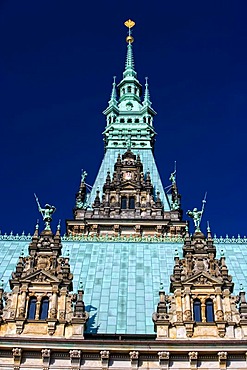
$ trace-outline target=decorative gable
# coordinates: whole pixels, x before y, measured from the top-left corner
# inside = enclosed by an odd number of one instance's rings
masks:
[[[1,299],[4,295],[6,302],[5,306],[1,312],[0,330],[8,334],[25,334],[38,336],[41,335],[52,335],[65,336],[80,335],[83,339],[84,327],[88,317],[83,300],[83,290],[79,289],[78,294],[71,294],[73,276],[70,270],[69,258],[61,256],[61,247],[60,226],[54,236],[51,230],[46,229],[39,235],[37,226],[29,247],[29,255],[25,257],[21,255],[10,280],[11,293],[7,293],[1,294]]]
[[[216,256],[216,251],[209,228],[207,239],[201,231],[196,231],[191,238],[187,232],[184,242],[183,251],[183,259],[176,255],[174,259],[174,268],[170,280],[170,290],[173,295],[166,295],[161,286],[160,293],[160,301],[157,307],[157,311],[153,315],[153,319],[158,339],[170,337],[181,339],[188,337],[203,338],[207,337],[211,338],[224,337],[231,339],[241,336],[245,338],[247,333],[246,329],[247,322],[246,317],[247,307],[244,293],[240,293],[240,307],[238,310],[239,297],[232,295],[233,287],[232,278],[228,273],[224,255],[217,259]],[[238,331],[241,326],[241,333]]]

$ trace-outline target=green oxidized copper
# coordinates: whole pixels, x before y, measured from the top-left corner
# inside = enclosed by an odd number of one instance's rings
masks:
[[[200,227],[200,225],[206,202],[206,197],[207,193],[205,193],[205,196],[202,202],[202,209],[201,211],[196,208],[195,207],[192,211],[188,210],[187,213],[187,215],[193,219],[195,227],[195,232],[201,232]]]
[[[153,117],[157,114],[151,106],[150,96],[148,82],[146,77],[145,89],[143,101],[141,101],[142,93],[142,86],[137,78],[137,72],[135,71],[132,41],[127,37],[127,54],[123,78],[118,85],[116,90],[116,81],[114,76],[113,86],[110,99],[108,103],[108,106],[103,113],[105,114],[107,123],[103,136],[104,134],[105,149],[114,148],[124,149],[128,147],[129,139],[131,140],[131,145],[132,149],[153,149],[154,139],[156,133],[153,127]]]
[[[37,196],[34,194],[38,207],[38,209],[42,216],[43,220],[45,223],[45,230],[49,230],[50,232],[51,228],[50,225],[52,220],[52,216],[56,209],[55,207],[48,204],[47,205],[46,203],[44,208],[41,207]]]

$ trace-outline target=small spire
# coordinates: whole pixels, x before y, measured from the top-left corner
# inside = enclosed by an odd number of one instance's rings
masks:
[[[110,99],[108,103],[110,104],[108,105],[116,105],[117,103],[117,99],[116,84],[116,76],[113,76],[112,90]]]
[[[150,95],[148,81],[148,77],[145,77],[146,82],[145,85],[144,101],[143,104],[146,106],[151,106]]]

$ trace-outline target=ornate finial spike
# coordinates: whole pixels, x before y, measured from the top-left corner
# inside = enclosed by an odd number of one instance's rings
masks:
[[[3,288],[4,284],[4,280],[2,279],[1,278],[0,287],[1,288]]]
[[[38,218],[36,224],[35,229],[38,230],[39,228],[39,220]]]
[[[83,282],[81,280],[79,284],[79,289],[82,290],[83,288]]]
[[[209,221],[207,221],[207,232],[208,232],[212,231],[210,229]]]
[[[61,219],[59,219],[57,227],[57,230],[60,230],[61,226]]]
[[[221,249],[221,256],[224,257],[225,253],[224,255],[224,251],[225,250]]]
[[[242,282],[240,285],[240,291],[243,292],[244,290]]]
[[[69,251],[69,250],[68,248],[66,252],[67,256],[68,258],[70,254]]]
[[[164,287],[162,282],[160,282],[160,286],[159,290],[162,291],[164,290]]]
[[[24,250],[22,248],[20,255],[22,258],[24,255]]]
[[[179,250],[175,249],[175,255],[174,253],[175,257],[176,257],[180,256],[179,255],[178,251]]]
[[[124,23],[125,26],[129,29],[128,36],[126,38],[126,42],[130,44],[134,42],[134,38],[131,35],[131,27],[132,29],[135,25],[135,22],[130,19],[125,22]]]

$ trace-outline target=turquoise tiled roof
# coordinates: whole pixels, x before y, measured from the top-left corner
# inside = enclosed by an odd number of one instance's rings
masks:
[[[90,317],[87,332],[109,333],[148,334],[153,332],[152,314],[156,307],[159,298],[158,294],[160,282],[164,283],[165,290],[169,293],[169,279],[173,270],[175,249],[182,254],[182,243],[167,242],[163,243],[129,242],[63,241],[63,255],[69,250],[71,269],[74,275],[74,291],[77,291],[79,280],[83,282],[85,292],[84,301],[87,309],[90,313]],[[224,238],[223,242],[216,243],[218,257],[222,248],[226,257],[226,262],[233,279],[237,293],[241,283],[247,289],[247,242],[227,242]],[[29,241],[10,240],[0,240],[0,247],[2,258],[0,265],[0,275],[9,289],[7,284],[12,272],[15,268],[18,258],[22,250],[27,254]]]
[[[165,210],[169,211],[170,207],[168,203],[156,164],[154,159],[153,154],[151,149],[145,149],[137,150],[131,149],[134,154],[139,154],[143,164],[143,168],[144,174],[149,170],[150,172],[151,180],[154,187],[154,191],[160,191],[160,197],[164,205]],[[114,165],[117,159],[118,154],[124,154],[126,151],[126,149],[107,149],[103,159],[94,184],[92,190],[90,197],[90,204],[94,201],[96,194],[97,189],[102,190],[104,184],[106,179],[107,173],[110,170],[112,176],[114,169]]]

